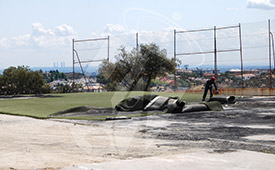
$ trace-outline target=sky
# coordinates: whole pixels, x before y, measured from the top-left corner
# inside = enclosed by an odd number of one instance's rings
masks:
[[[242,22],[244,29],[244,35],[248,37],[252,34],[261,35],[257,37],[253,36],[253,39],[244,37],[245,45],[248,49],[257,46],[266,45],[267,37],[264,33],[267,28],[267,20],[271,19],[272,32],[275,28],[275,0],[187,0],[117,0],[115,1],[107,0],[0,0],[0,70],[11,66],[26,65],[32,67],[38,67],[53,66],[53,63],[58,63],[65,62],[67,66],[72,66],[72,39],[77,39],[98,38],[110,36],[110,57],[113,61],[119,47],[124,46],[130,49],[135,47],[135,32],[139,33],[139,43],[149,43],[153,42],[159,44],[161,48],[167,49],[168,56],[172,58],[173,48],[173,30],[184,30],[206,28],[213,28],[213,26],[221,26],[236,25]],[[212,48],[212,34],[197,33],[183,36],[179,35],[177,49],[179,53],[194,51],[206,51]],[[93,59],[101,59],[107,57],[107,41],[103,41],[80,43],[76,45],[80,57],[82,61]],[[255,49],[255,51],[246,51],[244,58],[247,57],[247,64],[265,64],[266,49]],[[210,55],[203,55],[198,57],[188,56],[182,56],[181,61],[191,65],[203,65],[211,62]],[[233,48],[237,48],[238,39],[230,40],[226,42],[221,39],[219,45],[224,49]],[[219,32],[223,38],[233,37],[238,35],[236,30]],[[236,59],[230,64],[238,64],[237,58],[237,54],[221,54],[221,58],[227,58],[234,55]],[[199,42],[198,40],[203,38],[210,41]],[[256,59],[258,58],[264,59],[261,62]],[[220,59],[225,63],[227,61]],[[92,63],[98,65],[101,63]]]

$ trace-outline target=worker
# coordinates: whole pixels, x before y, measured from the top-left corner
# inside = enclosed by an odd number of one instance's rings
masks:
[[[213,89],[212,85],[214,85],[216,92],[217,95],[219,93],[217,89],[217,87],[215,83],[216,78],[214,77],[210,77],[212,78],[205,83],[205,87],[202,102],[203,100],[204,102],[207,95],[209,89],[210,91],[210,98],[212,98],[213,94],[213,90],[212,87]]]

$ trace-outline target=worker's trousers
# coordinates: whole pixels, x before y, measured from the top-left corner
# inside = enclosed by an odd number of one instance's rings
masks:
[[[212,86],[209,87],[205,86],[203,97],[202,101],[203,100],[204,102],[207,95],[209,89],[210,92],[210,97],[211,99],[213,95],[213,91]]]

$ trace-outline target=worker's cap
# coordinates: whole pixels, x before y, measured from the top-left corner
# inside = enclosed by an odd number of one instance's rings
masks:
[[[215,77],[211,77],[211,80],[216,80],[216,78]]]

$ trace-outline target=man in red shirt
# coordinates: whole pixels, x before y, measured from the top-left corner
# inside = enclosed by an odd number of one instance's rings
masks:
[[[202,102],[203,100],[204,102],[207,95],[209,89],[210,91],[210,98],[212,98],[213,94],[213,89],[212,85],[214,85],[217,95],[219,93],[217,89],[217,87],[215,83],[216,78],[214,77],[210,77],[212,78],[205,83],[205,87]]]

